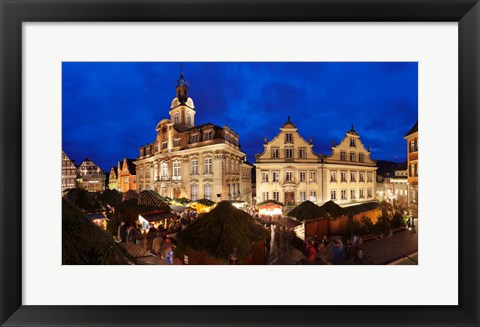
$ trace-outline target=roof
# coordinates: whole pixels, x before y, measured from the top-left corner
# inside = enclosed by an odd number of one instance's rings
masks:
[[[417,121],[414,125],[405,135],[405,137],[416,132],[418,132],[418,119]]]
[[[354,126],[353,124],[351,128],[349,131],[346,132],[349,134],[356,135],[358,136],[359,134],[355,131]]]
[[[136,175],[136,167],[134,163],[133,162],[137,160],[135,159],[126,158],[127,166],[130,174],[132,175]]]
[[[107,217],[102,213],[89,213],[85,215],[87,216],[86,217],[90,219],[107,219]]]
[[[280,202],[273,200],[268,200],[257,204],[257,206],[261,206],[272,205],[284,206],[284,204]]]
[[[360,213],[365,212],[379,208],[381,206],[376,202],[367,202],[369,203],[364,203],[352,206],[345,208],[348,212],[351,215],[355,215]]]
[[[156,211],[158,212],[153,212],[144,214],[140,214],[143,218],[150,222],[155,221],[160,221],[164,219],[177,217],[175,214],[168,211]]]
[[[204,252],[210,256],[217,259],[228,261],[230,256],[234,255],[241,259],[252,253],[256,242],[264,240],[268,237],[268,232],[262,225],[255,222],[254,218],[247,213],[234,207],[232,204],[226,201],[222,201],[211,211],[203,215],[192,223],[185,229],[178,232],[176,237],[177,243],[177,252],[181,254],[188,253],[189,250],[200,251]]]
[[[377,160],[377,176],[390,177],[394,177],[395,175],[395,171],[398,170],[406,170],[407,168],[407,164],[406,162],[402,163],[398,163],[390,161],[381,160]]]
[[[287,122],[284,123],[281,128],[286,128],[284,127],[290,126],[294,128],[296,128],[296,127],[290,119],[290,116],[288,116],[288,118]]]
[[[297,221],[287,217],[283,217],[279,219],[278,218],[277,223],[287,228],[293,228],[301,224],[301,222]]]
[[[322,205],[321,208],[325,210],[332,218],[336,218],[347,214],[348,213],[346,209],[341,207],[337,204],[334,202],[330,200]]]
[[[320,207],[316,205],[312,202],[307,200],[303,202],[298,206],[289,212],[287,216],[293,217],[300,221],[304,221],[322,219],[330,217],[328,213],[325,209]]]
[[[111,171],[113,168],[115,176],[118,177],[118,167],[112,166]]]
[[[165,201],[166,200],[156,192],[151,190],[143,190],[145,191],[141,191],[138,197],[138,203],[141,205],[148,205],[155,206],[160,208],[164,211],[170,211],[170,207],[169,206]]]

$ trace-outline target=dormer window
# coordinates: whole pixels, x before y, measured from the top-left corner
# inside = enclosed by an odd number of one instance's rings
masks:
[[[346,153],[345,151],[341,151],[340,156],[340,160],[342,161],[346,161]]]
[[[355,138],[351,138],[350,141],[350,147],[356,147],[356,139]]]
[[[363,153],[359,153],[358,160],[361,164],[362,163],[364,162],[364,154]]]
[[[194,134],[196,135],[192,135],[191,138],[191,143],[197,143],[198,141],[198,134]]]
[[[177,124],[179,123],[179,116],[177,112],[174,117],[174,123]]]
[[[204,140],[211,140],[212,138],[212,131],[208,131],[204,133]]]

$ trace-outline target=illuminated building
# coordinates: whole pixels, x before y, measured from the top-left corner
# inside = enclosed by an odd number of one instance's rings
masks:
[[[84,189],[90,192],[96,192],[105,190],[105,181],[106,177],[103,171],[89,158],[86,158],[77,169],[77,182],[79,187]]]
[[[366,149],[360,140],[360,137],[353,128],[347,132],[343,140],[337,145],[332,145],[332,154],[327,156],[318,155],[313,152],[312,140],[307,141],[299,134],[296,126],[289,119],[280,129],[280,133],[270,141],[265,138],[263,154],[256,154],[256,186],[257,202],[272,200],[280,202],[285,204],[284,210],[288,210],[302,202],[309,200],[317,204],[322,204],[330,200],[342,205],[373,201],[376,190],[376,162],[370,159],[370,151]]]
[[[119,191],[124,193],[130,190],[137,190],[136,167],[134,163],[135,159],[130,159],[124,158],[123,162],[118,161],[117,172],[118,170],[117,185]]]
[[[408,156],[407,160],[408,178],[408,208],[413,217],[414,218],[418,218],[418,120],[415,124],[404,137],[407,142],[407,150]]]
[[[138,190],[154,190],[163,196],[174,198],[184,197],[194,200],[205,198],[213,201],[228,200],[243,200],[251,204],[251,182],[247,170],[246,155],[240,149],[238,134],[227,126],[222,127],[209,123],[195,125],[195,116],[196,112],[193,100],[188,96],[189,86],[181,73],[176,88],[176,97],[172,100],[169,113],[171,118],[161,120],[156,127],[156,136],[153,142],[139,148],[140,154],[135,162],[137,173],[137,180]]]
[[[76,186],[77,169],[75,165],[73,160],[72,160],[67,156],[63,150],[62,151],[62,194],[66,191],[72,188],[75,188]]]
[[[112,167],[109,174],[108,183],[108,188],[111,190],[119,190],[118,179],[118,167]]]

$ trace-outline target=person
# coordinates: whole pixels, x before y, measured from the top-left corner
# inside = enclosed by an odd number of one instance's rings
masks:
[[[129,226],[127,236],[127,243],[129,243],[136,244],[137,238],[137,233],[136,228],[132,227],[134,226]]]
[[[308,240],[306,247],[306,256],[307,264],[314,264],[315,262],[316,254],[317,252],[314,246],[314,241],[312,240]]]
[[[271,244],[271,235],[270,232],[266,240],[265,241],[265,257],[266,261],[267,261],[270,254]]]
[[[334,242],[333,250],[334,256],[334,260],[335,264],[339,264],[341,260],[343,257],[343,243],[338,239],[337,238]]]
[[[122,243],[126,243],[127,234],[127,230],[125,225],[125,221],[121,221],[121,222],[118,228],[118,233],[117,237],[120,242]]]
[[[174,251],[170,250],[167,255],[166,260],[165,258],[165,262],[169,264],[173,264],[173,252]]]
[[[162,236],[161,236],[159,232],[156,233],[157,236],[153,239],[152,246],[152,253],[156,255],[161,255],[162,247],[164,241]]]

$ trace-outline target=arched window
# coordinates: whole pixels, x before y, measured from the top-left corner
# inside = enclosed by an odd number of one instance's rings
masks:
[[[190,125],[191,125],[191,116],[189,115],[187,115],[187,124]]]
[[[178,124],[179,120],[179,116],[177,112],[174,117],[174,123],[177,124]]]

